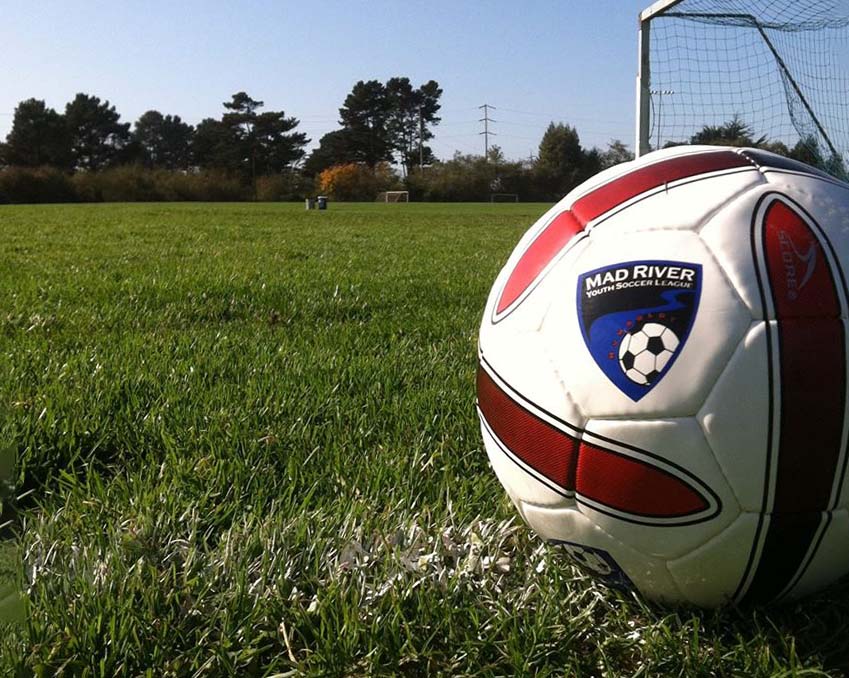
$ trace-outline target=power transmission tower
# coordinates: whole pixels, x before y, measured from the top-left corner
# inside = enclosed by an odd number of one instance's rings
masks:
[[[485,159],[488,163],[489,137],[490,135],[495,136],[497,135],[489,130],[489,122],[497,122],[489,117],[489,109],[496,110],[495,107],[488,104],[484,104],[478,107],[479,109],[483,109],[484,113],[484,117],[479,120],[479,121],[484,123],[484,131],[480,132],[479,134],[484,136],[485,140]]]

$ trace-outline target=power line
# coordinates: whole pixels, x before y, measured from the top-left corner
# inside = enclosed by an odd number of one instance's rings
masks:
[[[531,137],[518,135],[508,134],[503,134],[503,132],[500,136],[507,138],[524,140],[535,141],[537,137]]]
[[[441,114],[450,113],[464,112],[475,111],[480,107],[460,108],[448,108],[440,107],[439,111]]]
[[[480,121],[477,119],[470,120],[465,120],[449,122],[440,122],[439,125],[443,127],[446,126],[450,126],[465,125],[476,124]]]
[[[603,119],[593,116],[565,115],[562,111],[558,113],[534,112],[500,107],[500,111],[535,117],[546,118],[550,120],[564,120],[589,121],[613,124],[633,124],[628,120],[623,119],[619,120]]]

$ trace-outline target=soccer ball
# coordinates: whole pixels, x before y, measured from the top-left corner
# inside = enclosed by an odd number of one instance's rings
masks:
[[[543,538],[563,545],[567,553],[610,585],[639,590],[650,599],[706,606],[791,599],[813,592],[849,572],[849,510],[847,386],[847,266],[849,262],[849,186],[813,168],[761,150],[693,146],[660,151],[603,172],[568,194],[525,234],[492,287],[480,331],[477,388],[482,435],[492,467],[525,521]]]

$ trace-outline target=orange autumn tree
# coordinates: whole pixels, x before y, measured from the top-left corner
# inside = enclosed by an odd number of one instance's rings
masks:
[[[389,190],[400,185],[398,176],[387,163],[379,163],[373,169],[362,163],[347,163],[329,167],[320,173],[318,179],[318,188],[319,192],[336,200],[345,201],[373,201],[379,192]]]

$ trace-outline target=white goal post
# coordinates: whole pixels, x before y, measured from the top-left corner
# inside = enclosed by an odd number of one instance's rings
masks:
[[[409,202],[409,191],[403,190],[397,191],[385,191],[378,194],[375,201],[378,202],[392,203],[403,202]]]

